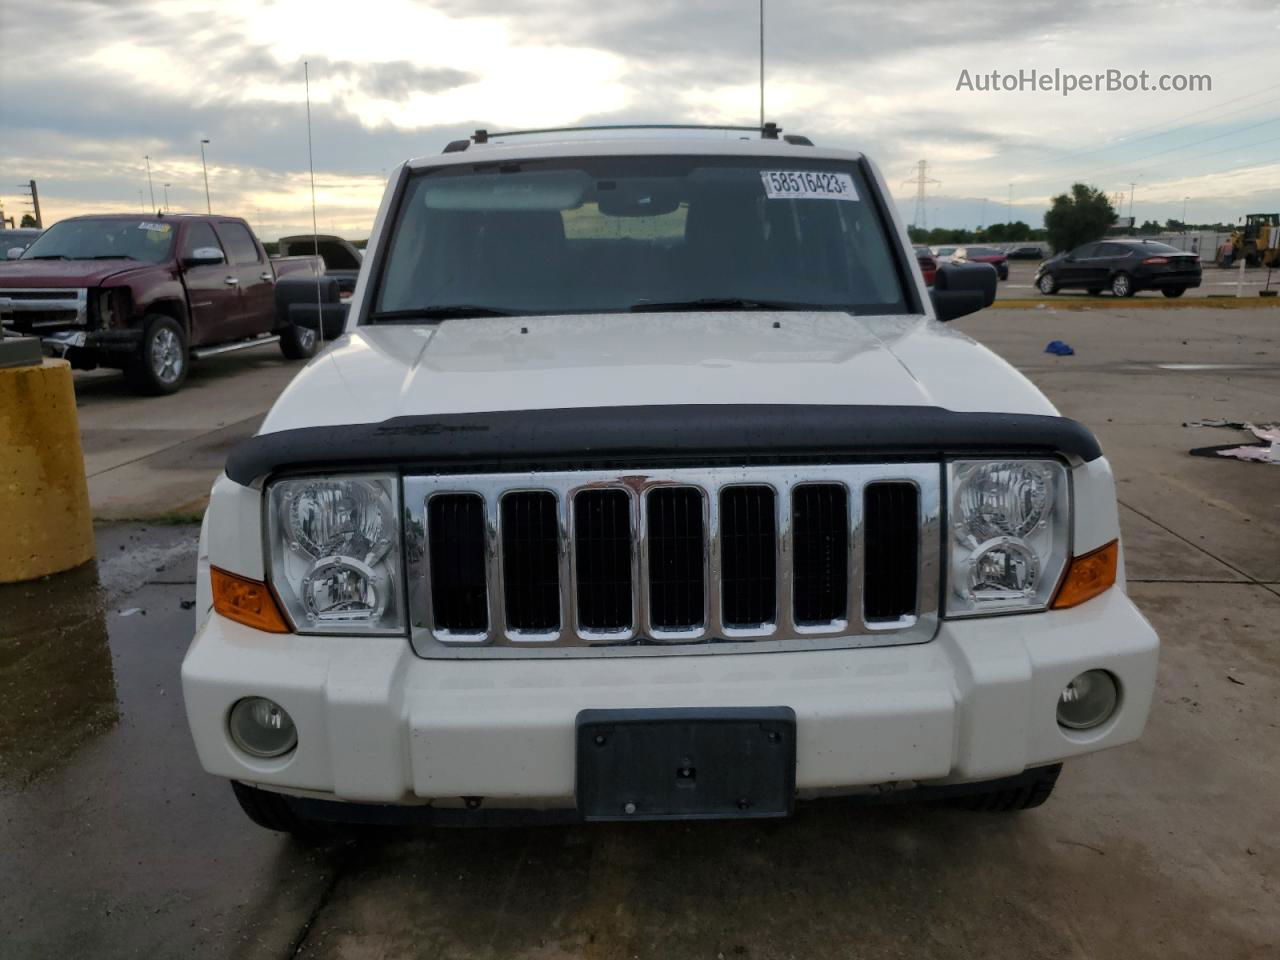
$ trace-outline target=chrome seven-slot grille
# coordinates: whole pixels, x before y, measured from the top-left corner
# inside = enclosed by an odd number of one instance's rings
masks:
[[[788,649],[916,642],[931,638],[937,618],[940,467],[936,463],[681,469],[626,473],[594,471],[405,478],[410,610],[415,648],[423,655],[563,654],[586,647],[629,653],[707,652],[707,644],[726,644],[738,649]]]

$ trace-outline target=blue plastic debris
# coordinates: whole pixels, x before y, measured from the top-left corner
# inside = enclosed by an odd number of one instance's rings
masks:
[[[1051,340],[1045,348],[1045,352],[1061,356],[1073,356],[1075,352],[1072,347],[1063,341],[1059,340]]]

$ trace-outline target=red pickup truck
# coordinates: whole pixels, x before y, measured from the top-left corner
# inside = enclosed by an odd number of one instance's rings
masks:
[[[137,391],[154,394],[172,393],[183,385],[190,360],[274,341],[288,359],[309,358],[317,348],[316,331],[290,323],[290,303],[338,302],[337,282],[321,276],[324,266],[312,257],[270,259],[246,222],[233,216],[158,215],[100,215],[71,218],[53,225],[14,260],[0,260],[0,320],[5,332],[39,336],[49,351],[66,357],[75,368],[118,367]]]

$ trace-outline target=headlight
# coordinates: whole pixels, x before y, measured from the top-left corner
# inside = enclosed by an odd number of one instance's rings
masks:
[[[955,617],[1046,608],[1067,562],[1070,518],[1067,473],[1057,461],[1035,460],[1031,461],[962,461],[949,465],[949,483],[951,513],[948,614]]]
[[[401,633],[404,627],[400,588],[400,548],[398,493],[396,478],[381,476],[342,476],[287,479],[274,482],[269,489],[268,536],[271,558],[271,581],[297,631],[303,633]]]

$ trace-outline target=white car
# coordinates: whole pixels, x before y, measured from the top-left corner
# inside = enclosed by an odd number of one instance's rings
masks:
[[[317,820],[471,822],[784,816],[808,798],[916,789],[990,809],[1024,809],[1045,801],[1065,759],[1130,742],[1142,734],[1155,684],[1158,638],[1126,595],[1112,472],[1095,439],[995,354],[940,322],[990,304],[996,280],[989,265],[945,265],[929,291],[880,173],[862,154],[818,147],[768,127],[754,134],[649,130],[477,136],[403,166],[390,178],[348,314],[311,317],[334,341],[297,376],[215,483],[200,539],[198,629],[181,671],[189,723],[203,768],[232,782],[244,810],[263,827],[294,831]]]

